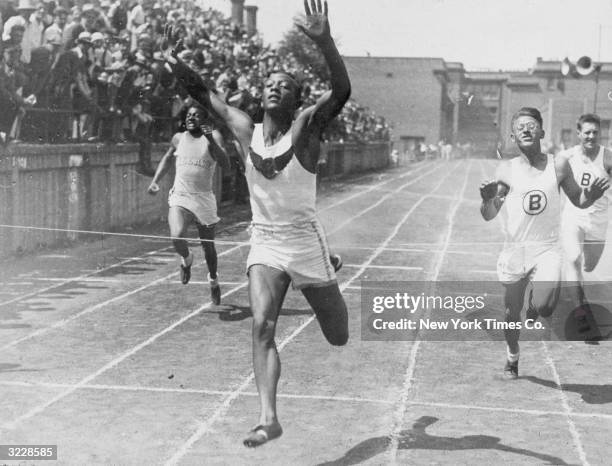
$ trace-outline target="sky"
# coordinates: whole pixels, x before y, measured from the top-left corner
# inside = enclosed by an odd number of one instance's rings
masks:
[[[544,59],[562,59],[567,56],[574,61],[585,54],[596,60],[612,62],[612,0],[370,0],[328,0],[330,23],[333,36],[338,41],[341,54],[349,56],[372,56],[439,57],[449,61],[460,61],[469,70],[526,69],[534,65],[538,56]],[[290,27],[294,16],[303,11],[303,0],[246,0],[245,5],[258,5],[258,27],[266,42],[276,43]],[[230,15],[231,0],[203,0],[205,5],[210,5]]]

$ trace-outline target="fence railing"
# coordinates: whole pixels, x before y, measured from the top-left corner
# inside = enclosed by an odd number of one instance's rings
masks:
[[[140,137],[131,130],[136,126],[137,118],[135,114],[120,111],[98,108],[87,111],[79,111],[62,108],[40,107],[25,107],[15,115],[11,128],[4,128],[7,140],[17,140],[28,143],[53,144],[88,142],[124,142],[135,141]],[[172,135],[177,118],[165,116],[151,115],[153,120],[149,125],[151,129],[150,134],[155,140],[163,140],[168,138]]]

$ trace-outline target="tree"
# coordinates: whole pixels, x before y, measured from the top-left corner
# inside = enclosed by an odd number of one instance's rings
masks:
[[[299,64],[306,69],[310,69],[314,75],[325,81],[330,80],[329,72],[323,55],[313,41],[306,36],[293,24],[293,27],[284,34],[284,37],[279,44],[278,52],[281,58],[285,59],[289,54],[293,55]],[[303,18],[303,14],[295,18],[297,20]]]

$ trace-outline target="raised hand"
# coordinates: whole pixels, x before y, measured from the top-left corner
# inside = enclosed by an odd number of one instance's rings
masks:
[[[164,57],[168,61],[172,61],[177,58],[178,54],[185,48],[183,42],[179,37],[178,32],[174,29],[172,25],[166,24],[164,28],[163,39],[160,45],[160,49]]]
[[[605,192],[610,186],[609,181],[605,178],[600,178],[596,178],[591,186],[585,189],[584,193],[586,198],[590,200],[595,201],[603,196]]]
[[[492,199],[497,195],[498,191],[498,182],[495,180],[484,181],[480,186],[480,192],[481,196],[484,201],[488,201]]]
[[[310,7],[308,0],[304,0],[304,5],[306,16],[304,20],[296,23],[296,26],[313,41],[318,42],[330,38],[331,36],[328,18],[328,8],[327,1],[324,1],[322,7],[321,0],[310,0]]]
[[[201,125],[201,129],[204,135],[212,135],[214,128],[212,125],[206,123]]]

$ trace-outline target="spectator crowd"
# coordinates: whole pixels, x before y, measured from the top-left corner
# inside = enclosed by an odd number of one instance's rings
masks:
[[[304,106],[312,103],[327,89],[324,83],[308,66],[301,66],[290,53],[280,56],[257,32],[249,33],[216,10],[201,8],[189,0],[98,0],[94,3],[74,4],[72,0],[0,0],[0,29],[2,33],[0,75],[0,134],[4,140],[25,140],[34,142],[102,141],[122,142],[128,140],[140,142],[143,152],[152,141],[169,140],[190,100],[164,65],[159,49],[165,24],[173,25],[187,48],[181,52],[181,58],[198,72],[202,78],[231,104],[244,110],[257,120],[263,80],[270,71],[283,69],[296,75],[303,83]],[[387,141],[390,137],[390,127],[383,118],[351,100],[325,136],[327,140],[350,142]]]

